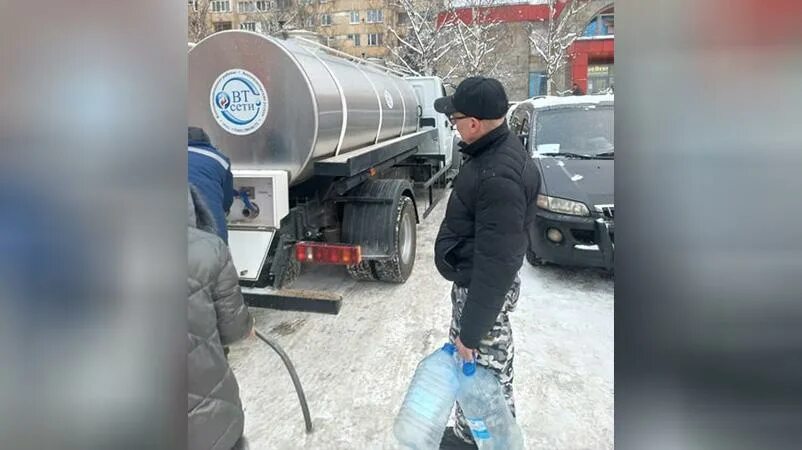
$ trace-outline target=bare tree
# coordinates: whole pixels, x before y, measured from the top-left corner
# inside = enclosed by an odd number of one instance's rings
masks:
[[[462,21],[457,21],[457,37],[459,53],[463,62],[463,73],[464,77],[479,75],[494,77],[502,77],[499,68],[504,51],[500,46],[502,39],[501,22],[491,18],[491,10],[494,0],[470,0],[467,7],[471,9],[471,23],[467,24]]]
[[[317,31],[319,25],[319,2],[316,0],[298,0],[293,3],[287,11],[294,19],[290,22],[291,26],[309,31]]]
[[[546,66],[547,92],[552,95],[556,93],[556,78],[570,60],[569,49],[575,40],[580,36],[580,32],[576,29],[578,16],[590,4],[590,0],[544,0],[548,5],[549,10],[548,17],[542,20],[540,24],[535,24],[530,27],[529,37],[534,53],[542,58]]]
[[[231,0],[230,5],[237,8],[236,13],[246,16],[243,22],[256,22],[256,31],[266,34],[278,34],[284,31],[296,29],[302,29],[313,31],[317,30],[320,9],[319,0]],[[188,5],[188,37],[190,42],[197,42],[214,32],[211,14],[211,0],[189,0]]]
[[[388,26],[389,33],[393,36],[395,40],[388,40],[387,45],[391,56],[387,65],[409,71],[417,75],[427,76],[437,74],[438,69],[456,44],[453,31],[455,27],[454,23],[438,24],[438,17],[445,9],[443,1],[417,0],[394,0],[391,5],[399,10],[401,19],[396,26]],[[439,75],[444,78],[450,77],[458,67],[452,66],[446,68],[446,72]]]
[[[453,27],[452,36],[454,43],[449,60],[454,68],[452,79],[446,80],[447,84],[454,85],[460,80],[472,76],[479,75],[497,78],[503,83],[508,81],[512,76],[503,63],[503,59],[506,52],[504,46],[507,42],[505,35],[503,22],[493,18],[492,13],[495,6],[495,0],[451,0],[448,5],[444,22]]]
[[[198,42],[207,36],[213,31],[210,25],[209,17],[210,1],[208,0],[193,0],[188,3],[188,38],[189,42],[196,43]]]
[[[274,0],[256,1],[255,6],[248,14],[248,19],[256,22],[260,24],[260,31],[265,34],[276,34],[288,29],[303,28],[306,24],[307,17],[311,14],[309,5],[300,1],[284,0]]]

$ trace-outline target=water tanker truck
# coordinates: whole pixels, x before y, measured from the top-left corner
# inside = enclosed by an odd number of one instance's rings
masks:
[[[434,99],[446,94],[440,78],[412,76],[345,54],[306,39],[272,37],[240,30],[215,33],[192,46],[188,54],[188,125],[204,128],[214,144],[229,156],[237,195],[228,217],[230,249],[246,298],[296,298],[288,293],[303,264],[341,264],[354,279],[404,283],[411,274],[415,261],[416,225],[427,216],[436,202],[435,188],[445,187],[446,177],[457,166],[450,123],[432,109]]]

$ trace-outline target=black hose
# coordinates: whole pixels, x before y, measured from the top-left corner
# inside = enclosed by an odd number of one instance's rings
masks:
[[[266,336],[258,330],[254,330],[257,337],[271,347],[280,357],[289,372],[291,378],[300,402],[304,418],[307,433],[312,433],[312,423],[306,398],[299,379],[291,361],[282,348],[273,340]]]

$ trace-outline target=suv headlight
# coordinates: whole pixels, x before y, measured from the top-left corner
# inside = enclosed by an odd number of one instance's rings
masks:
[[[558,213],[579,216],[590,216],[589,210],[585,204],[578,202],[560,198],[550,197],[545,195],[539,194],[537,198],[537,206],[543,209]]]

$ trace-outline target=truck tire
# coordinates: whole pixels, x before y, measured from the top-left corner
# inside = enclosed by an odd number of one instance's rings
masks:
[[[414,265],[416,253],[416,218],[414,204],[411,198],[404,196],[399,203],[395,223],[394,241],[392,247],[392,257],[388,260],[372,261],[373,271],[378,279],[385,282],[402,283],[406,281],[410,275]]]
[[[346,266],[347,271],[350,276],[355,280],[360,281],[377,281],[376,275],[375,275],[371,266],[370,261],[363,261],[358,264]]]

